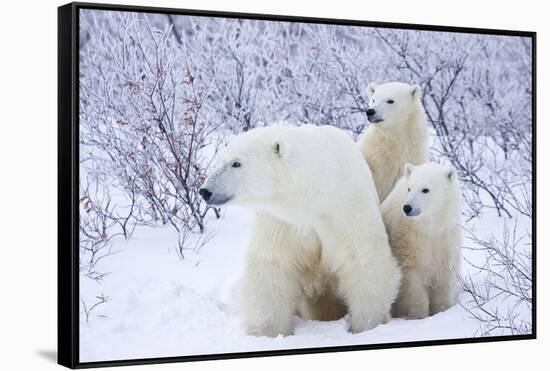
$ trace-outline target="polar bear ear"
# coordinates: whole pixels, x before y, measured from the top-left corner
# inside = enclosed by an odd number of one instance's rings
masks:
[[[447,177],[450,181],[451,181],[455,180],[457,175],[456,172],[455,168],[451,166],[448,166],[446,171]]]
[[[226,138],[226,143],[227,145],[232,143],[237,137],[237,135],[230,133],[232,134],[229,134]]]
[[[414,98],[420,98],[421,94],[421,90],[420,86],[415,84],[416,85],[412,85],[411,90],[411,94],[413,97]]]
[[[376,83],[372,82],[368,84],[367,91],[368,97],[371,98],[378,86]]]
[[[414,169],[415,166],[409,163],[407,163],[406,165],[405,163],[404,170],[405,176],[408,178]]]
[[[289,153],[289,148],[288,143],[284,143],[284,142],[280,140],[277,140],[273,142],[273,152],[276,156],[280,158],[287,157]]]

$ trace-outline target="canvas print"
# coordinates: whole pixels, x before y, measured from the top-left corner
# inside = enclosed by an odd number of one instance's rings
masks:
[[[368,26],[139,11],[80,8],[78,18],[79,224],[79,358],[82,363],[121,360],[405,343],[439,340],[492,338],[533,334],[533,38],[526,36]]]

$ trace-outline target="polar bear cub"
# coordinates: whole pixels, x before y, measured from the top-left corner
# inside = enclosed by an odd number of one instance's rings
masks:
[[[399,181],[381,206],[384,221],[388,234],[393,254],[398,259],[403,275],[398,297],[391,310],[394,316],[415,319],[427,317],[451,307],[456,303],[457,289],[457,276],[459,269],[459,249],[461,242],[461,232],[457,223],[460,217],[461,193],[456,172],[454,168],[433,163],[427,163],[417,166],[406,164],[404,170],[405,175]]]
[[[379,85],[372,83],[368,84],[369,108],[366,115],[371,124],[358,144],[371,170],[380,201],[384,200],[402,175],[404,166],[407,162],[418,165],[428,161],[428,138],[426,116],[421,101],[421,90],[419,86],[398,82],[392,82]]]
[[[200,193],[210,205],[240,205],[257,211],[247,255],[241,297],[241,311],[247,334],[263,336],[291,335],[294,328],[293,317],[303,305],[304,299],[313,303],[330,301],[337,312],[341,301],[350,314],[352,332],[360,332],[389,321],[391,306],[397,295],[400,279],[400,270],[390,248],[380,212],[375,188],[368,166],[352,140],[342,131],[333,127],[306,125],[301,127],[287,127],[277,126],[254,129],[240,135],[222,152],[216,169],[207,179]]]

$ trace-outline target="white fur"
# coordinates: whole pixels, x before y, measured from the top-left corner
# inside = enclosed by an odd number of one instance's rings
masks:
[[[457,222],[460,216],[461,192],[454,168],[431,163],[426,163],[418,166],[407,164],[405,168],[405,174],[398,182],[381,206],[383,216],[393,254],[398,259],[403,275],[398,298],[391,311],[394,316],[409,318],[423,318],[449,308],[456,303],[457,275],[459,268],[459,247],[461,243],[461,232]],[[406,216],[403,208],[406,203],[412,208],[411,215],[417,216]]]
[[[293,315],[299,311],[305,317],[321,316],[327,319],[339,315],[346,309],[351,313],[351,331],[358,332],[370,329],[389,320],[391,306],[397,294],[400,276],[398,265],[391,253],[378,205],[378,200],[370,172],[361,154],[347,135],[335,128],[308,125],[297,128],[275,127],[255,129],[239,136],[223,152],[220,165],[203,187],[212,192],[212,197],[230,204],[245,206],[257,211],[246,262],[241,297],[241,311],[248,334],[269,336],[286,335],[293,333]],[[238,161],[242,165],[236,168],[230,165]]]
[[[360,149],[368,163],[371,170],[374,182],[381,202],[385,199],[403,173],[403,168],[406,163],[419,164],[428,161],[428,137],[425,113],[421,101],[421,94],[420,87],[398,82],[393,82],[380,85],[372,83],[368,85],[369,108],[376,110],[376,114],[368,119],[372,122],[359,144]],[[391,99],[394,103],[388,103]]]

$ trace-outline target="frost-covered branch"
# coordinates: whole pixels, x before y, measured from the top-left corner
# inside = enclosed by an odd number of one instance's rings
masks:
[[[466,262],[479,273],[460,276],[460,282],[467,298],[459,303],[474,318],[480,322],[480,336],[501,335],[530,334],[532,330],[532,320],[530,316],[532,310],[533,280],[531,247],[532,243],[530,233],[519,234],[517,220],[511,229],[506,224],[501,237],[491,236],[482,239],[469,231],[468,238],[475,247],[470,248],[483,256],[484,260],[480,265],[466,258]]]

